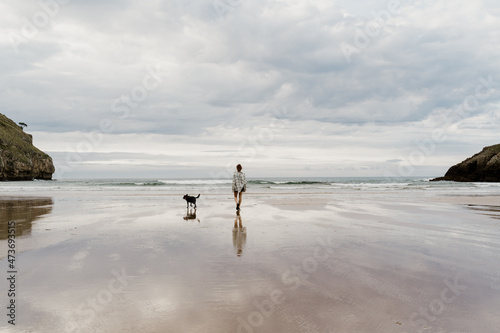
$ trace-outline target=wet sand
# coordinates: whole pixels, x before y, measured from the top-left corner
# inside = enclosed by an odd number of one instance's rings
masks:
[[[236,216],[231,195],[201,195],[196,213],[187,211],[182,196],[141,196],[118,193],[102,194],[82,193],[34,199],[0,197],[2,225],[12,218],[18,221],[17,260],[18,269],[16,327],[9,325],[3,313],[0,332],[316,332],[320,333],[361,332],[498,332],[500,304],[500,219],[500,197],[436,197],[392,192],[353,194],[246,194],[240,216]],[[2,268],[6,271],[7,240],[2,236],[0,250]],[[5,278],[0,284],[3,304],[8,286]]]

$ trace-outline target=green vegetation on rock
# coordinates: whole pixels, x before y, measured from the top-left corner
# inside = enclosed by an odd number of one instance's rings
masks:
[[[52,179],[52,175],[55,170],[51,157],[45,153],[33,146],[32,141],[32,136],[24,132],[22,128],[13,121],[4,115],[0,113],[0,180],[22,180],[45,179]]]

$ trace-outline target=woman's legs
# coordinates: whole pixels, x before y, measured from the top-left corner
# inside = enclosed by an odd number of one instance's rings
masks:
[[[236,204],[237,204],[236,208],[238,211],[241,204],[242,200],[242,192],[234,192],[234,199]],[[239,193],[239,198],[238,196]]]

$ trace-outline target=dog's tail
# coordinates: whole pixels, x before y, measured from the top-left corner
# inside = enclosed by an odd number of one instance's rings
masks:
[[[200,193],[199,195],[195,198],[199,198],[200,197]]]

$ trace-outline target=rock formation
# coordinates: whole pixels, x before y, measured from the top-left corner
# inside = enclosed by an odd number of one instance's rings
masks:
[[[4,115],[0,113],[0,180],[30,180],[37,179],[50,180],[55,170],[51,157],[33,146],[32,141],[32,136],[24,132],[20,126]]]
[[[486,147],[480,152],[460,163],[451,167],[444,176],[432,180],[434,181],[442,181],[440,180],[463,182],[500,182],[500,144]]]

